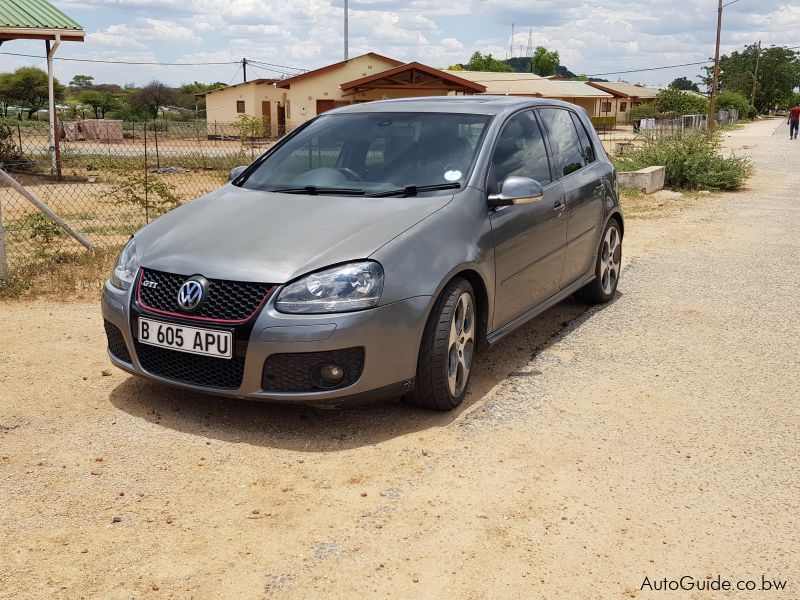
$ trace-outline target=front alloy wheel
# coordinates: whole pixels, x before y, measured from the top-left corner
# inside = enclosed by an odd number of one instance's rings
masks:
[[[474,292],[469,282],[457,277],[448,284],[434,305],[424,331],[419,356],[414,390],[406,397],[406,401],[418,407],[444,411],[453,409],[461,403],[466,394],[477,337],[477,314]]]
[[[474,304],[470,292],[463,292],[459,298],[451,319],[448,356],[448,382],[450,394],[454,397],[458,397],[463,393],[470,371],[474,346],[475,318]]]

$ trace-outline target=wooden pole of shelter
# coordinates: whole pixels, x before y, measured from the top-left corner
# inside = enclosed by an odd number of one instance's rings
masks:
[[[91,251],[96,249],[93,243],[83,236],[73,228],[32,192],[27,189],[14,179],[11,175],[0,169],[0,182],[7,183],[33,204],[38,209],[51,219],[57,225],[78,241],[82,245]]]
[[[61,175],[61,168],[59,140],[54,92],[53,57],[61,42],[60,34],[55,33],[55,41],[51,49],[50,40],[46,40],[48,79],[49,112],[50,130],[51,173],[60,177]]]
[[[2,217],[2,201],[0,201],[0,280],[7,278],[9,271],[6,251],[5,236]]]

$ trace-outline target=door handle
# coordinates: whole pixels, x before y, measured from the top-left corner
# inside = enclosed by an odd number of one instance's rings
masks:
[[[564,200],[559,199],[554,202],[553,208],[554,212],[560,212],[564,210],[566,206]]]

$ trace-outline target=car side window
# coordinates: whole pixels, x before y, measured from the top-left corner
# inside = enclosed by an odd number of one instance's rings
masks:
[[[510,176],[526,177],[535,180],[544,186],[550,183],[552,179],[546,150],[541,130],[531,111],[525,111],[510,118],[505,125],[496,143],[492,159],[489,176],[489,189],[493,193],[498,191],[500,183]]]
[[[587,165],[595,162],[596,158],[595,152],[591,140],[585,127],[578,116],[574,113],[570,113],[574,124],[577,130],[581,145],[584,161]]]
[[[581,141],[570,115],[569,111],[558,108],[547,108],[539,110],[550,144],[557,173],[560,178],[568,175],[587,165],[583,155]]]

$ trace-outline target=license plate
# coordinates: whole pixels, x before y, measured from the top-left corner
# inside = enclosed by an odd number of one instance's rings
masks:
[[[232,359],[232,332],[222,331],[171,324],[144,318],[139,318],[139,342],[151,345],[194,354]]]

